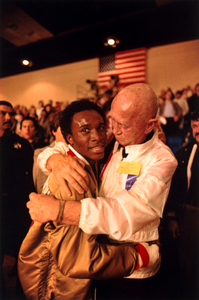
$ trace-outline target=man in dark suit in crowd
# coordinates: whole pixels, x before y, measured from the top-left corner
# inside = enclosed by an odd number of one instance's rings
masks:
[[[12,256],[17,261],[18,252],[22,241],[26,234],[31,223],[30,217],[26,208],[26,203],[30,192],[34,191],[32,176],[33,156],[33,150],[29,142],[12,132],[14,121],[15,112],[11,104],[6,101],[0,101],[0,181],[0,210],[1,214],[0,219],[0,233],[1,239],[0,243],[1,247],[1,266],[2,266],[5,254]],[[6,299],[3,276],[1,273],[1,299]],[[14,275],[17,275],[16,264],[14,267]]]
[[[199,195],[199,178],[198,174],[199,166],[199,109],[191,115],[191,124],[193,139],[191,142],[177,151],[175,155],[178,161],[178,166],[174,174],[169,195],[165,209],[165,213],[168,223],[168,230],[170,234],[174,239],[178,239],[178,253],[179,263],[178,267],[179,279],[178,291],[180,299],[199,299],[199,293],[198,281],[199,271]]]
[[[198,111],[199,111],[199,83],[197,84],[196,85],[195,90],[195,94],[194,94],[190,97],[188,101],[189,107],[189,109],[192,116],[193,112]]]

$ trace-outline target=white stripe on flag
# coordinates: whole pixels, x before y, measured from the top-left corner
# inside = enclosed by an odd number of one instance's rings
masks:
[[[130,62],[125,64],[121,64],[117,66],[117,64],[115,69],[119,71],[125,69],[126,67],[126,69],[131,67],[135,67],[138,66],[139,67],[141,65],[145,65],[145,62],[143,61],[141,62]]]
[[[124,74],[120,75],[120,80],[125,78],[132,77],[145,76],[145,71],[140,71],[142,72],[137,72],[133,74],[131,73]]]
[[[120,52],[115,54],[115,70],[111,71],[104,72],[98,73],[98,77],[97,81],[100,88],[104,88],[109,84],[111,75],[118,75],[119,77],[119,81],[118,85],[126,85],[137,82],[146,82],[146,51],[145,47],[140,49]]]
[[[141,76],[143,77],[134,77],[122,80],[121,81],[121,85],[124,84],[128,84],[134,83],[138,82],[136,83],[144,82],[145,78],[145,76]]]

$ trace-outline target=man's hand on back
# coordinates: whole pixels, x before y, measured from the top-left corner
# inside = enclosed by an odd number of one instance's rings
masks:
[[[52,170],[54,174],[60,183],[63,188],[65,192],[68,196],[71,196],[71,192],[69,188],[68,187],[67,182],[71,184],[76,191],[80,194],[83,194],[85,190],[86,192],[88,189],[88,184],[89,182],[87,173],[84,169],[85,164],[79,159],[77,157],[73,157],[68,155],[56,154],[54,154],[48,158],[46,165],[47,169]]]

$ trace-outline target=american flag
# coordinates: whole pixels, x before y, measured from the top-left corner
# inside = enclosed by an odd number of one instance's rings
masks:
[[[146,48],[141,48],[139,49],[131,50],[119,52],[114,55],[102,57],[100,59],[100,71],[98,75],[97,81],[100,88],[106,88],[110,81],[110,76],[112,75],[119,76],[119,80],[118,85],[121,86],[128,85],[134,83],[146,83]]]

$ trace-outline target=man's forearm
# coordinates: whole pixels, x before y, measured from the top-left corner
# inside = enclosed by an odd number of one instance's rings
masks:
[[[52,171],[53,169],[53,157],[51,156],[47,159],[46,164],[46,168],[48,171]]]
[[[81,202],[79,201],[66,201],[62,217],[62,223],[69,225],[73,225],[78,226],[80,221],[81,209]]]
[[[41,170],[47,175],[49,175],[52,169],[52,167],[48,166],[48,169],[47,166],[47,161],[52,155],[57,154],[61,154],[65,155],[66,154],[68,150],[68,146],[65,143],[59,142],[53,147],[49,147],[47,148],[39,154],[37,162]]]
[[[66,156],[60,153],[55,153],[48,157],[48,158],[46,162],[46,169],[50,171],[54,171],[54,170],[57,166],[57,164],[61,165],[60,168],[65,166],[68,162],[67,159],[65,162],[65,158]]]
[[[44,174],[49,175],[51,173],[51,169],[48,170],[46,164],[47,161],[49,157],[54,154],[53,152],[53,148],[47,147],[49,148],[47,148],[39,154],[37,160],[37,164]]]
[[[44,223],[51,221],[57,221],[60,211],[60,201],[49,195],[42,195],[34,193],[29,194],[30,201],[27,202],[27,206],[32,220]],[[60,219],[64,224],[69,225],[73,225],[78,226],[80,221],[81,209],[81,202],[79,201],[66,201],[64,207],[63,213],[60,217]]]

